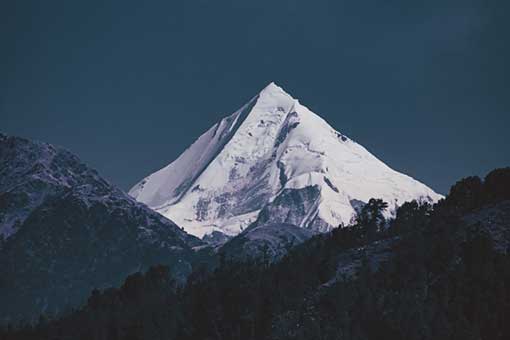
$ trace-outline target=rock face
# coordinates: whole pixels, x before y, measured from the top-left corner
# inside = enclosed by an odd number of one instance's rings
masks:
[[[0,247],[0,321],[37,318],[41,313],[52,315],[80,305],[89,295],[92,289],[119,285],[127,275],[159,263],[169,265],[177,278],[184,279],[191,270],[191,264],[194,254],[192,247],[203,243],[199,240],[187,234],[171,221],[136,201],[101,178],[95,170],[89,168],[70,152],[48,144],[0,135],[0,231],[2,237]]]
[[[367,202],[372,197],[381,198],[390,204],[389,214],[398,205],[413,199],[435,201],[442,197],[429,188],[408,176],[394,171],[375,157],[363,147],[331,127],[324,120],[294,99],[277,85],[272,83],[235,113],[221,120],[201,136],[178,158],[167,166],[143,179],[130,190],[129,194],[182,226],[190,233],[201,237],[216,230],[229,235],[236,235],[258,219],[265,222],[286,223],[321,232],[329,230],[341,223],[348,224],[359,206]]]
[[[310,230],[290,224],[267,224],[260,226],[254,226],[247,229],[223,245],[219,251],[229,261],[243,262],[251,260],[273,262],[279,260],[292,248],[311,238],[313,234]]]

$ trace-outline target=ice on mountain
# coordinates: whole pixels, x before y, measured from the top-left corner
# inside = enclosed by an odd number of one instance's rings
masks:
[[[144,179],[129,192],[132,196],[173,220],[194,235],[202,236],[215,230],[230,235],[236,235],[253,222],[263,220],[259,214],[271,213],[266,222],[281,222],[290,223],[317,231],[324,231],[350,222],[358,207],[354,202],[367,202],[371,197],[381,198],[390,204],[389,215],[401,203],[415,199],[435,201],[442,197],[428,187],[406,175],[394,171],[353,140],[332,128],[327,122],[304,106],[275,84],[271,83],[235,113],[223,119],[206,132],[172,163]],[[315,193],[302,199],[301,194],[311,190]]]

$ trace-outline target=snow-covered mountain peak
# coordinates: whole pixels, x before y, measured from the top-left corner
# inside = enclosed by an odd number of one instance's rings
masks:
[[[299,105],[299,100],[294,98],[288,93],[284,89],[273,82],[270,82],[266,87],[262,89],[256,97],[257,102],[256,106],[263,110],[265,108],[267,111],[280,116],[287,114],[289,110],[285,110],[297,105]],[[252,110],[249,115],[256,114],[256,110]]]
[[[130,192],[132,196],[183,226],[190,233],[200,236],[215,230],[234,236],[252,223],[288,223],[318,231],[324,231],[343,223],[348,224],[358,207],[373,197],[384,198],[393,209],[399,204],[412,199],[423,199],[434,201],[441,197],[422,184],[407,176],[394,171],[358,144],[332,128],[327,122],[304,106],[274,83],[270,83],[255,97],[233,114],[224,118],[202,135],[178,158],[166,167],[152,174],[133,187]]]
[[[283,88],[279,86],[274,82],[272,81],[260,92],[261,96],[263,94],[272,94],[270,93],[277,94],[282,94],[292,98]]]

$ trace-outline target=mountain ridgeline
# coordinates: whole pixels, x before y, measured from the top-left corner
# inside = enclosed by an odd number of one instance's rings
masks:
[[[187,234],[172,222],[133,199],[101,178],[97,172],[84,164],[73,154],[59,147],[15,137],[0,135],[0,322],[35,319],[42,313],[52,315],[64,313],[83,304],[92,289],[119,285],[127,275],[150,267],[156,264],[166,264],[177,281],[184,281],[192,269],[192,263],[196,254],[191,248],[203,244],[200,240]]]
[[[271,83],[239,110],[224,118],[204,133],[172,163],[142,180],[131,189],[129,194],[174,221],[190,234],[201,237],[216,231],[233,237],[254,224],[260,226],[267,224],[289,224],[304,228],[313,233],[328,231],[342,223],[347,225],[355,215],[356,209],[373,197],[381,198],[390,205],[384,213],[386,217],[392,216],[399,205],[412,199],[434,203],[442,197],[423,184],[390,168],[362,146],[338,131],[275,84]]]
[[[167,266],[153,266],[147,272],[130,275],[121,287],[94,291],[84,307],[54,321],[42,316],[37,324],[6,327],[0,334],[0,339],[177,339],[181,340],[220,339],[258,340],[301,339],[389,339],[393,340],[462,339],[510,339],[510,168],[493,170],[482,180],[477,177],[466,178],[454,184],[446,198],[433,205],[427,202],[411,201],[400,206],[391,220],[384,219],[387,203],[379,199],[370,199],[358,213],[353,225],[310,237],[293,247],[276,262],[264,255],[254,258],[233,258],[219,249],[217,265],[196,267],[184,286],[179,286]],[[247,238],[260,239],[254,228],[253,234],[230,244],[235,249],[243,249]],[[296,240],[306,236],[289,227]]]
[[[446,199],[412,177],[394,171],[353,140],[340,133],[272,82],[238,111],[215,124],[171,164],[141,181],[126,194],[111,184],[67,150],[49,144],[0,134],[0,340],[19,339],[177,339],[181,340],[208,339],[358,339],[510,339],[508,312],[510,305],[510,168],[496,169],[484,178],[468,177],[453,185]]]

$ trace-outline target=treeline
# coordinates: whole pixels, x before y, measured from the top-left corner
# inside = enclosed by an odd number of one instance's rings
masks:
[[[510,168],[506,167],[493,170],[487,175],[483,181],[477,176],[473,176],[462,179],[452,186],[446,200],[439,202],[439,209],[445,209],[448,213],[460,215],[480,208],[487,205],[492,204],[506,200],[510,200]]]
[[[243,339],[392,339],[510,339],[510,257],[508,252],[494,251],[493,238],[506,236],[492,233],[482,225],[467,225],[463,216],[478,213],[489,206],[510,218],[510,167],[490,172],[483,181],[477,177],[470,177],[455,183],[447,197],[433,207],[426,203],[410,202],[399,208],[395,219],[387,223],[381,216],[387,204],[374,198],[361,211],[355,225],[336,229],[330,233],[318,236],[294,248],[280,261],[273,264],[265,259],[249,263],[236,263],[220,258],[219,265],[212,269],[206,265],[196,268],[184,287],[178,286],[172,279],[166,267],[154,267],[144,274],[137,273],[128,277],[122,287],[93,292],[84,307],[54,321],[42,316],[37,324],[11,325],[1,331],[0,339],[91,339],[95,340],[134,339]],[[338,260],[352,249],[365,254],[354,278],[343,279],[337,275]],[[375,270],[371,264],[375,260],[369,250],[371,246],[392,241],[391,258]]]

